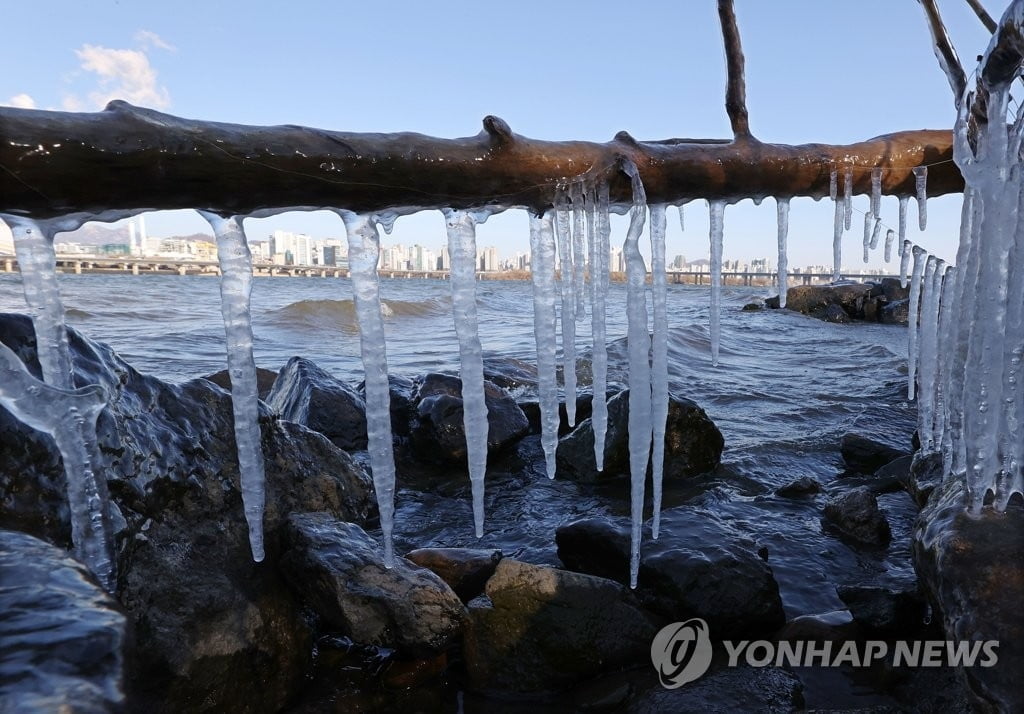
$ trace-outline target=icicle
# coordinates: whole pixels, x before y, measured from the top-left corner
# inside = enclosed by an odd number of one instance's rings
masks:
[[[712,364],[717,367],[719,363],[722,261],[724,231],[724,219],[725,201],[710,201],[710,264],[709,268],[711,275],[710,333]]]
[[[919,310],[923,274],[927,252],[923,249],[915,245],[912,250],[913,256],[913,270],[910,287],[908,319],[909,328],[908,349],[908,400],[915,400],[915,381],[918,362],[918,332]]]
[[[548,478],[555,478],[559,417],[556,370],[555,294],[554,268],[555,256],[555,240],[553,230],[553,212],[549,211],[541,216],[530,215],[531,273],[533,287],[534,311],[534,324],[538,372],[538,393],[541,413],[542,445],[545,457]]]
[[[226,218],[213,213],[198,211],[209,223],[215,234],[222,277],[220,283],[222,317],[225,325],[227,361],[230,377],[235,439],[238,460],[242,501],[249,532],[249,542],[254,561],[261,562],[264,558],[263,524],[265,504],[265,474],[259,418],[257,375],[253,352],[253,338],[250,309],[250,297],[253,277],[252,258],[243,228],[237,217]]]
[[[912,242],[908,240],[904,240],[902,244],[900,272],[900,280],[902,289],[908,287],[908,273],[912,252]]]
[[[608,266],[610,247],[609,192],[607,183],[601,182],[597,188],[597,198],[595,214],[595,230],[592,240],[592,275],[591,282],[593,294],[592,325],[592,374],[592,422],[594,433],[594,446],[596,469],[603,472],[603,462],[607,425],[607,356],[606,333],[606,297],[609,281]]]
[[[476,271],[477,267],[476,228],[479,219],[486,220],[487,215],[446,209],[444,213],[446,224],[449,253],[451,257],[451,283],[454,323],[460,351],[460,370],[468,467],[471,484],[475,532],[477,538],[483,537],[484,528],[484,496],[488,446],[488,412],[485,401],[482,348],[478,328],[476,297]]]
[[[925,231],[927,223],[927,175],[928,171],[927,166],[920,166],[913,169],[913,174],[915,178],[915,186],[919,220],[919,230]]]
[[[874,219],[869,245],[870,250],[876,249],[880,235],[882,224],[881,219],[876,215]]]
[[[628,446],[630,455],[631,511],[632,530],[630,568],[630,588],[636,588],[640,556],[641,529],[643,519],[644,489],[652,439],[652,407],[650,353],[651,349],[645,294],[646,267],[639,250],[639,239],[644,227],[647,209],[643,185],[636,166],[631,161],[625,160],[622,169],[632,179],[633,199],[629,226],[623,248],[627,270],[627,333],[629,376]]]
[[[678,208],[679,219],[679,223],[681,232],[685,232],[684,204],[680,204],[677,208]]]
[[[868,262],[869,256],[869,251],[872,229],[873,228],[876,216],[870,211],[865,214],[864,219],[863,244],[863,259],[865,263]]]
[[[573,283],[575,294],[575,320],[582,320],[585,315],[584,299],[585,291],[585,272],[586,268],[584,215],[586,200],[582,181],[575,181],[572,188],[573,218],[572,249]],[[575,389],[572,396],[575,402]],[[567,391],[567,401],[569,401],[569,395]]]
[[[941,282],[937,342],[938,353],[936,383],[936,398],[932,429],[934,449],[946,452],[946,440],[945,427],[949,402],[949,391],[947,383],[951,361],[947,356],[951,349],[952,340],[950,336],[951,324],[958,307],[955,302],[957,275],[957,268],[949,267],[944,274]]]
[[[830,198],[833,202],[837,200],[838,174],[837,170],[834,167],[830,172],[830,177],[829,190]]]
[[[899,196],[899,203],[898,237],[899,240],[898,245],[903,246],[906,240],[907,226],[907,217],[909,197],[905,196]]]
[[[839,203],[835,201],[834,210],[834,225],[833,248],[833,269],[832,282],[839,282],[841,275],[842,245],[842,239],[844,227],[844,207]]]
[[[569,425],[574,427],[576,418],[576,404],[577,382],[575,346],[576,334],[576,313],[575,271],[574,262],[576,257],[574,248],[575,236],[571,235],[569,214],[564,191],[560,188],[556,195],[554,225],[560,268],[559,289],[561,297],[561,323],[563,378],[567,419]]]
[[[892,229],[888,229],[886,233],[886,238],[884,248],[884,261],[887,263],[891,261],[892,246],[895,238],[895,233]]]
[[[368,443],[368,448],[382,531],[385,565],[390,568],[394,563],[392,539],[394,508],[395,472],[390,413],[390,397],[385,339],[377,271],[380,249],[378,233],[373,216],[338,210],[345,224],[349,247],[349,262],[353,293],[360,336],[360,347],[364,373]]]
[[[844,213],[844,226],[845,230],[850,230],[852,223],[852,207],[853,185],[853,170],[849,166],[844,173],[844,199],[843,203]]]
[[[881,198],[881,185],[882,169],[877,167],[872,169],[871,176],[871,188],[870,211],[876,217],[880,216]]]
[[[928,256],[922,285],[919,360],[918,419],[918,433],[922,451],[929,453],[934,451],[934,433],[932,425],[935,402],[935,389],[938,366],[938,334],[939,300],[944,262],[933,256]]]
[[[665,433],[669,401],[668,390],[667,339],[668,333],[665,239],[667,218],[665,204],[655,204],[650,207],[652,266],[653,335],[651,364],[652,416],[652,467],[653,509],[652,538],[657,539],[659,535],[665,443]]]
[[[777,234],[778,252],[777,279],[779,295],[779,308],[785,308],[788,286],[788,267],[787,244],[790,202],[788,198],[777,199]]]

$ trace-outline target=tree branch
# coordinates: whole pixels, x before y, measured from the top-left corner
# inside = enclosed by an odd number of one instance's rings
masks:
[[[726,107],[735,139],[742,139],[751,137],[748,114],[746,106],[745,83],[745,60],[742,50],[740,37],[732,0],[719,0],[718,8],[727,62],[727,74]]]
[[[992,33],[996,32],[997,24],[985,9],[979,0],[966,0],[968,4],[988,31]]]
[[[884,194],[915,195],[912,167],[929,164],[929,196],[962,191],[963,179],[952,161],[951,131],[923,130],[891,134],[850,145],[774,145],[755,141],[720,143],[674,139],[657,142],[637,141],[622,131],[611,143],[538,141],[515,134],[501,119],[486,117],[482,133],[463,139],[441,139],[413,133],[383,134],[337,132],[293,126],[261,127],[188,120],[114,101],[101,113],[72,113],[0,108],[0,211],[47,219],[72,214],[112,216],[145,210],[194,208],[239,215],[295,208],[341,207],[365,213],[404,208],[520,206],[540,211],[552,206],[556,184],[588,172],[591,178],[608,178],[612,201],[627,206],[633,198],[628,179],[616,168],[624,157],[637,164],[650,201],[674,203],[696,198],[737,200],[748,197],[828,196],[831,168],[850,166],[855,169],[855,191],[870,192],[870,168],[882,167]]]
[[[945,74],[952,90],[956,107],[960,106],[967,81],[965,72],[943,22],[935,0],[919,0],[925,12],[933,42],[934,53],[942,70]]]

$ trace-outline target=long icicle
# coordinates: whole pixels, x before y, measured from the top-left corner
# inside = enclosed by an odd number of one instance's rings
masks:
[[[555,257],[555,240],[553,230],[553,211],[548,211],[540,216],[530,215],[531,277],[533,285],[534,313],[534,325],[538,372],[538,392],[541,416],[541,439],[548,477],[554,479],[556,472],[556,454],[559,422],[556,365],[555,296],[554,261]]]
[[[463,421],[466,440],[468,468],[471,483],[475,533],[478,538],[483,536],[485,515],[484,510],[485,479],[488,451],[488,412],[485,399],[482,348],[479,335],[476,298],[476,227],[479,218],[486,219],[486,214],[476,215],[464,211],[444,210],[451,267],[451,285],[454,321],[460,354],[460,372],[463,406]]]
[[[253,351],[253,334],[251,322],[250,299],[253,276],[252,257],[242,225],[237,217],[225,217],[199,210],[214,230],[218,251],[218,259],[222,275],[220,283],[221,309],[225,328],[228,366],[230,379],[235,438],[239,468],[242,501],[249,532],[249,542],[254,561],[261,562],[264,558],[263,522],[265,506],[265,474],[259,418],[257,374]]]
[[[585,246],[585,214],[587,202],[583,183],[580,179],[572,183],[571,195],[573,208],[572,252],[573,282],[575,297],[575,320],[582,320],[585,316],[585,273],[586,269]],[[575,401],[575,392],[572,399]]]
[[[927,252],[921,247],[914,245],[912,249],[913,257],[913,269],[910,288],[908,322],[909,326],[908,347],[908,400],[915,400],[916,376],[918,364],[919,305],[922,288],[923,273],[927,256]]]
[[[381,308],[377,269],[380,251],[379,234],[372,215],[363,215],[344,210],[337,210],[345,224],[349,247],[349,260],[353,294],[360,333],[360,347],[364,373],[367,414],[368,449],[382,532],[384,562],[386,567],[391,568],[394,562],[392,538],[394,509],[395,469],[391,428],[390,397],[384,329]]]
[[[833,258],[833,267],[832,282],[839,282],[841,275],[842,249],[842,241],[844,226],[844,206],[835,200],[834,205]]]
[[[709,201],[710,213],[710,228],[709,232],[710,250],[711,295],[710,302],[710,337],[712,365],[717,367],[719,363],[722,263],[722,259],[724,235],[724,219],[725,201]]]
[[[938,327],[942,274],[944,270],[944,261],[931,255],[927,258],[922,286],[918,383],[918,432],[921,450],[926,453],[934,452],[934,433],[932,425],[935,402],[936,379],[938,368]]]
[[[651,348],[645,290],[646,267],[639,249],[639,239],[644,227],[647,209],[645,192],[637,167],[630,160],[624,160],[623,170],[632,179],[633,203],[630,213],[630,221],[623,247],[627,271],[627,336],[629,371],[628,383],[629,387],[628,443],[630,459],[631,506],[632,525],[630,567],[630,588],[636,588],[639,568],[645,480],[650,456],[652,429],[651,419],[652,411],[650,353]]]
[[[850,230],[852,222],[853,170],[849,166],[845,171],[844,176],[844,198],[843,202],[844,218],[844,226],[845,230]]]
[[[595,216],[595,232],[593,238],[593,253],[591,281],[593,293],[592,326],[593,345],[592,352],[592,422],[594,434],[594,451],[597,471],[603,471],[604,453],[607,429],[607,370],[608,366],[606,336],[606,298],[609,282],[610,231],[609,190],[607,182],[598,183]]]
[[[928,170],[927,166],[920,166],[913,169],[913,174],[915,178],[915,185],[919,222],[919,230],[924,231],[927,225],[927,178]]]
[[[777,199],[777,240],[778,250],[777,273],[777,283],[779,294],[779,308],[785,308],[788,288],[788,259],[787,242],[788,236],[790,200],[786,198]]]
[[[669,399],[668,384],[667,340],[668,336],[666,255],[665,239],[667,223],[666,204],[655,204],[650,207],[651,269],[652,275],[653,333],[651,367],[652,403],[652,472],[653,506],[652,538],[658,539],[660,531],[660,518],[664,464],[665,438]]]
[[[576,401],[577,383],[575,346],[576,336],[576,306],[574,237],[571,233],[569,209],[564,190],[560,188],[556,195],[554,226],[560,268],[558,285],[561,299],[560,321],[561,329],[563,380],[567,421],[570,426],[574,426],[576,419]]]

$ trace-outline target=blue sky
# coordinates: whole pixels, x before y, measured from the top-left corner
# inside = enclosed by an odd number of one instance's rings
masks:
[[[501,116],[519,133],[537,138],[606,141],[623,128],[637,138],[728,137],[729,126],[723,105],[725,67],[715,0],[605,2],[318,2],[262,3],[229,1],[39,0],[4,4],[6,33],[0,48],[0,103],[93,112],[114,95],[182,116],[253,124],[290,123],[350,131],[416,131],[446,137],[476,134],[486,113]],[[736,0],[747,64],[747,94],[752,130],[761,140],[785,143],[857,141],[894,130],[952,127],[954,113],[949,87],[934,58],[923,13],[915,0],[803,1]],[[831,264],[832,210],[827,201],[794,200],[791,212],[790,265]],[[725,258],[745,258],[775,253],[775,205],[768,199],[757,208],[748,200],[727,209]],[[954,258],[960,197],[929,201],[929,231],[921,235],[912,219],[909,236],[940,255]],[[987,33],[962,0],[939,0],[956,45],[969,68],[987,43]],[[275,228],[304,231],[318,237],[340,237],[341,221],[330,214],[292,214],[245,223],[251,239],[262,239]],[[497,245],[504,255],[528,247],[527,219],[520,210],[494,217],[480,228],[479,245]],[[707,257],[707,210],[697,201],[688,206],[685,234],[670,220],[668,254]],[[445,240],[439,212],[401,218],[388,241],[439,246]],[[150,234],[187,233],[207,228],[191,211],[148,216]],[[844,241],[845,265],[859,264],[861,226],[857,216]],[[896,227],[896,201],[884,200],[882,221]],[[989,0],[989,11],[998,17],[1004,7]],[[858,197],[854,207],[866,211],[867,197]]]

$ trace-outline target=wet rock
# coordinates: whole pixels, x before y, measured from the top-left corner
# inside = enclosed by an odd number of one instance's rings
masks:
[[[415,414],[412,402],[412,396],[415,389],[415,383],[409,378],[400,375],[388,374],[389,386],[389,407],[391,416],[392,434],[396,441],[401,441],[410,435],[410,424]],[[365,382],[360,382],[357,388],[358,395],[365,400]]]
[[[411,429],[412,444],[415,451],[421,458],[443,462],[464,464],[466,460],[466,444],[460,378],[450,375],[431,373],[418,378],[412,398],[412,404],[415,414]],[[522,410],[508,392],[485,379],[485,400],[488,412],[488,453],[493,454],[510,445],[528,433],[529,424]]]
[[[95,712],[122,711],[123,646],[125,641],[126,622],[115,601],[99,587],[86,568],[62,550],[26,534],[0,530],[0,710],[7,712]]]
[[[881,308],[879,315],[879,321],[884,324],[908,325],[909,321],[909,299],[902,299],[887,303]]]
[[[564,400],[559,402],[559,426],[558,433],[560,437],[566,435],[590,417],[592,413],[593,395],[590,391],[581,391],[577,394],[576,405],[576,419],[573,425],[569,425],[567,412]],[[517,401],[529,421],[531,434],[540,434],[542,430],[540,405],[536,398],[531,397]],[[615,394],[608,394],[606,398],[611,398]]]
[[[694,476],[714,470],[720,461],[724,440],[716,425],[695,402],[670,393],[665,439],[664,477],[669,479]],[[620,476],[629,472],[628,431],[628,390],[622,390],[608,401],[608,425],[604,454],[604,470],[598,473],[594,454],[594,437],[592,420],[588,418],[569,434],[560,439],[557,452],[558,473],[579,481],[595,481]]]
[[[847,610],[838,610],[819,614],[798,616],[789,621],[776,635],[776,639],[780,641],[844,641],[856,639],[858,635],[858,629],[851,613]]]
[[[919,507],[924,507],[932,493],[941,484],[943,477],[942,455],[938,453],[925,454],[919,451],[914,454],[908,471],[903,482],[904,487]]]
[[[477,689],[519,692],[536,692],[560,689],[603,672],[645,661],[649,656],[650,643],[658,628],[634,602],[628,589],[607,579],[505,559],[501,561],[486,586],[486,595],[471,602],[464,640],[465,667],[472,686]]]
[[[509,357],[492,357],[484,357],[484,377],[499,387],[510,391],[526,387],[535,386],[537,382],[537,369],[535,364]]]
[[[813,313],[814,316],[827,322],[843,324],[851,322],[851,316],[845,311],[841,305],[835,304],[830,304],[823,309],[823,311]]]
[[[776,489],[775,495],[786,498],[797,498],[816,494],[821,491],[821,484],[814,478],[807,476],[802,476]]]
[[[884,277],[877,285],[883,298],[889,303],[909,299],[909,282],[906,288],[902,286],[900,279],[892,277]]]
[[[922,510],[915,527],[913,549],[915,568],[929,600],[936,609],[947,637],[959,641],[999,641],[998,662],[995,666],[961,668],[960,673],[975,711],[1024,711],[1024,691],[1019,678],[1024,669],[1024,571],[1024,510],[1018,495],[1003,514],[987,509],[978,517],[965,512],[964,488],[959,479],[951,479],[939,487]]]
[[[282,368],[266,401],[271,410],[283,419],[301,424],[324,435],[340,448],[349,451],[365,449],[367,445],[366,406],[362,397],[351,387],[327,373],[311,361],[300,357],[293,357]]]
[[[676,508],[663,512],[659,540],[651,540],[648,528],[644,536],[636,594],[643,606],[670,621],[699,617],[705,620],[716,637],[745,636],[771,631],[783,624],[784,616],[778,587],[770,566],[757,554],[757,544],[713,514],[689,508]],[[561,527],[555,532],[559,559],[570,569],[628,583],[630,527],[626,520],[597,517],[580,520]]]
[[[268,369],[257,367],[257,388],[259,398],[265,401],[270,393],[278,374],[277,372]],[[230,375],[227,369],[225,369],[203,377],[211,382],[230,392],[231,388],[231,382]]]
[[[755,668],[747,667],[713,669],[699,679],[676,689],[666,689],[660,686],[649,689],[631,700],[626,711],[632,714],[661,714],[665,712],[766,712],[779,713],[803,710],[803,686],[795,674],[782,668],[770,667]]]
[[[393,647],[412,657],[428,658],[446,649],[460,634],[465,609],[455,593],[434,573],[398,556],[392,569],[384,566],[379,544],[357,525],[339,521],[324,513],[292,514],[288,520],[281,565],[291,585],[333,630],[348,635],[357,643]]]
[[[764,309],[764,304],[759,302],[752,302],[746,304],[742,307],[742,311],[749,312],[756,311],[760,311]]]
[[[830,499],[824,509],[825,522],[836,529],[843,535],[861,544],[872,546],[887,546],[891,539],[891,531],[888,521],[879,508],[876,497],[867,488],[859,488],[847,492]]]
[[[837,594],[849,610],[855,622],[867,630],[883,634],[898,635],[909,635],[919,631],[925,618],[925,604],[914,582],[908,582],[902,587],[890,587],[875,585],[841,585],[836,588]]]
[[[848,283],[848,284],[817,286],[794,286],[787,291],[787,309],[816,317],[820,319],[828,319],[830,311],[836,314],[834,308],[838,307],[844,313],[847,321],[851,318],[864,320],[864,303],[879,293],[874,284],[868,283]]]
[[[872,489],[876,493],[891,492],[906,488],[913,457],[908,454],[897,458],[874,472],[873,479],[874,483]]]
[[[134,706],[161,711],[181,711],[199,707],[263,710],[281,708],[293,695],[310,661],[309,634],[295,599],[274,568],[278,530],[290,511],[324,510],[339,518],[365,520],[373,516],[372,484],[366,473],[326,438],[295,423],[274,421],[262,405],[260,421],[267,479],[265,527],[268,560],[253,564],[240,494],[230,395],[204,379],[173,385],[136,372],[107,347],[68,330],[76,384],[102,384],[112,399],[97,421],[98,443],[112,500],[125,519],[125,534],[117,547],[118,595],[132,622],[135,645],[127,659],[129,699]],[[17,423],[0,409],[0,527],[23,527],[38,537],[66,547],[71,539],[60,458],[50,441]],[[39,375],[32,324],[23,316],[0,317],[0,339],[20,355],[30,370]]]
[[[845,464],[848,469],[854,472],[866,474],[872,474],[882,467],[903,456],[909,456],[908,452],[897,449],[887,444],[852,433],[848,433],[841,436],[840,449]]]
[[[481,594],[487,581],[493,574],[502,557],[501,550],[461,548],[423,548],[407,553],[406,559],[433,572],[452,588],[464,603]]]

